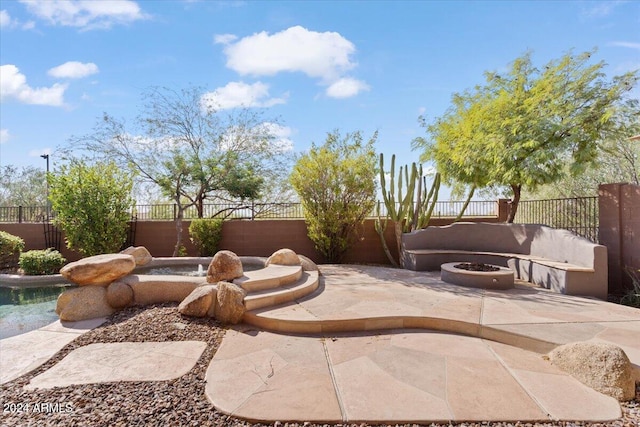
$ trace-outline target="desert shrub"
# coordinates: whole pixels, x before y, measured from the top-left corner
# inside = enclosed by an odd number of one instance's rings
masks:
[[[190,236],[192,242],[198,249],[201,256],[213,256],[218,250],[222,237],[223,220],[214,218],[215,219],[196,219],[191,222],[189,229]]]
[[[621,298],[620,303],[624,305],[640,308],[640,270],[634,270],[628,267],[626,269],[627,274],[631,277],[632,281],[633,288],[627,291],[627,293]]]
[[[310,240],[314,242],[316,249],[331,263],[339,262],[353,242],[358,239],[358,229],[368,214],[372,212],[376,198],[377,159],[374,147],[377,136],[377,131],[368,142],[364,142],[360,132],[350,133],[343,137],[337,130],[328,134],[325,143],[319,147],[313,144],[309,152],[299,157],[290,176],[290,182],[300,198],[304,213]]]
[[[42,275],[55,274],[66,264],[66,259],[57,250],[47,249],[45,250],[33,250],[22,253],[19,258],[19,265],[26,275]]]
[[[3,231],[0,231],[0,269],[8,269],[17,267],[20,254],[24,248],[25,244],[23,239],[19,237]]]

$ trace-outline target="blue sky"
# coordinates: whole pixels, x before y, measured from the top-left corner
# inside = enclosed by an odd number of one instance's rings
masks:
[[[281,118],[280,137],[290,140],[295,151],[307,150],[311,142],[322,143],[327,132],[337,128],[345,131],[362,130],[366,137],[379,130],[377,149],[389,156],[395,152],[403,164],[418,160],[419,153],[411,151],[411,139],[424,134],[416,118],[424,113],[429,121],[446,112],[452,95],[483,81],[483,71],[506,69],[511,61],[531,49],[535,63],[541,65],[573,49],[577,52],[598,48],[595,60],[605,60],[609,76],[640,68],[640,2],[636,1],[446,1],[339,1],[116,1],[0,1],[0,165],[45,166],[42,153],[52,153],[51,160],[56,164],[55,149],[71,136],[88,134],[103,112],[133,121],[140,108],[140,93],[153,84],[181,89],[194,85],[206,87],[224,109],[242,104],[266,109],[266,116]]]

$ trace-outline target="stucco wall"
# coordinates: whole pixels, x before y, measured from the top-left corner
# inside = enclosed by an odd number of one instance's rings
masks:
[[[232,220],[224,223],[221,248],[233,251],[239,255],[268,256],[278,249],[289,248],[320,263],[325,261],[315,249],[313,244],[307,236],[307,228],[304,220]],[[136,225],[135,245],[144,246],[156,257],[172,255],[176,237],[176,229],[174,221],[139,221]],[[379,237],[374,228],[374,220],[366,220],[360,231],[360,236],[347,253],[343,263],[388,264]],[[25,239],[26,250],[43,249],[45,245],[43,225],[38,223],[1,223],[0,229]],[[190,221],[183,221],[184,244],[189,255],[198,256],[196,249],[189,240],[188,229]],[[392,224],[390,222],[385,235],[388,246],[397,258],[397,253]],[[62,254],[70,261],[80,259],[79,254],[65,248],[63,242],[61,250]],[[432,220],[431,225],[445,225],[451,223],[451,219]],[[490,222],[497,222],[499,218],[478,218],[470,220]]]
[[[607,246],[609,267],[609,293],[622,293],[632,287],[631,277],[625,272],[625,268],[640,269],[640,186],[631,184],[618,183],[599,185],[599,239],[601,244]]]

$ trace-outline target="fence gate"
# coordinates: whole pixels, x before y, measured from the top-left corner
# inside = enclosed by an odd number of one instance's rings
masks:
[[[60,230],[54,225],[52,221],[53,217],[48,215],[44,215],[43,218],[45,245],[46,248],[51,248],[60,251],[61,247],[62,234]]]

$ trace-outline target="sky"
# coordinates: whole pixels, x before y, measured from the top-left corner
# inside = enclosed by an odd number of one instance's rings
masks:
[[[598,48],[593,60],[606,62],[608,77],[640,68],[640,1],[214,1],[0,0],[0,165],[46,167],[41,154],[50,154],[52,171],[56,164],[56,149],[71,137],[89,134],[103,113],[132,122],[142,108],[141,93],[153,85],[181,90],[198,85],[207,89],[207,99],[215,100],[220,110],[249,106],[279,120],[278,135],[298,153],[307,150],[312,142],[320,145],[334,128],[344,133],[360,130],[366,138],[379,131],[376,149],[388,157],[396,153],[399,165],[419,160],[420,153],[411,149],[412,139],[426,135],[417,118],[423,114],[429,123],[446,112],[453,94],[484,82],[484,71],[505,71],[513,60],[531,50],[534,63],[540,66],[572,50],[577,53]],[[637,87],[632,96],[640,97]]]

